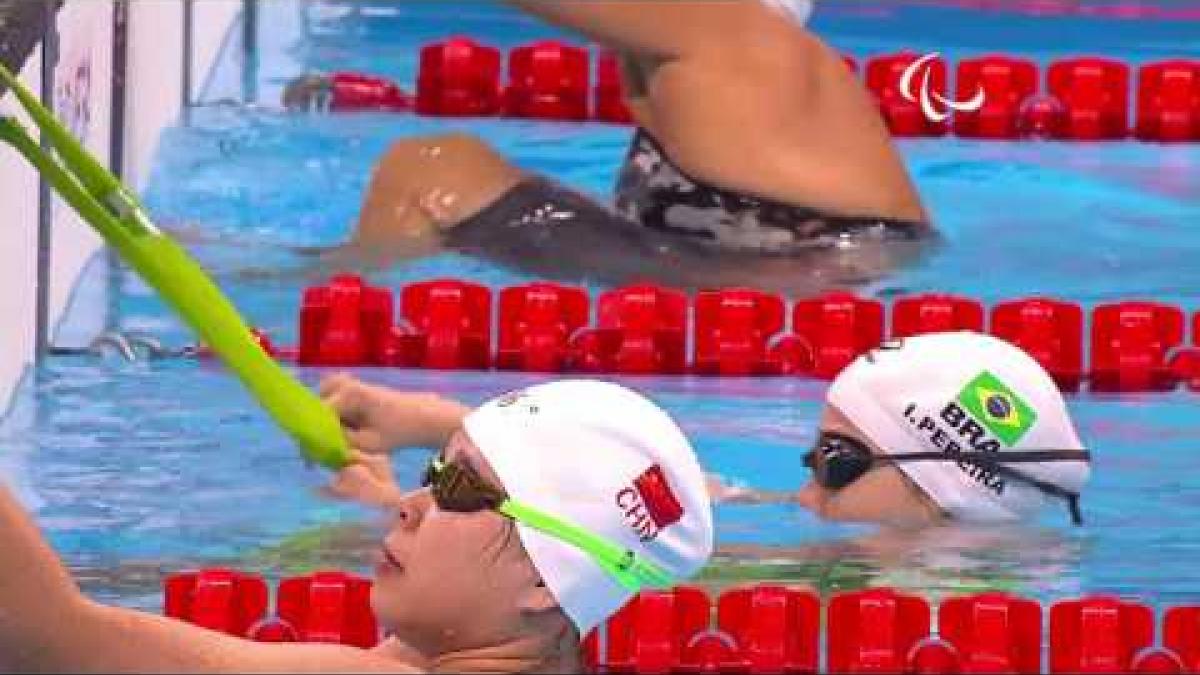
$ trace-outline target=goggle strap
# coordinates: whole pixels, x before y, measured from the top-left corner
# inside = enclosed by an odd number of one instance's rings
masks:
[[[1090,452],[1082,450],[1029,450],[1031,451],[980,452],[970,452],[955,454],[936,452],[899,453],[876,456],[881,460],[895,462],[918,461],[975,461],[989,465],[994,464],[1039,463],[1059,461],[1091,461]]]
[[[645,588],[666,588],[673,584],[675,578],[664,570],[633,552],[564,519],[550,515],[532,507],[515,501],[510,498],[502,503],[496,510],[513,520],[573,546],[586,553],[611,577],[629,591],[635,593]]]
[[[1040,451],[1017,451],[998,453],[983,453],[979,452],[951,455],[944,453],[904,453],[882,456],[888,461],[966,461],[1027,484],[1047,494],[1064,499],[1067,503],[1074,526],[1082,525],[1079,494],[1065,489],[1059,486],[1033,477],[1006,466],[1011,463],[1041,463],[1051,461],[1090,461],[1090,452],[1082,450],[1042,450]]]
[[[1068,506],[1074,526],[1081,526],[1083,523],[1081,512],[1079,494],[1071,494],[1068,498]]]
[[[1064,499],[1067,503],[1072,518],[1073,524],[1077,526],[1082,525],[1082,518],[1079,501],[1079,494],[1065,489],[1057,485],[1040,480],[1017,471],[1002,464],[981,462],[980,464],[994,471],[1003,476],[1010,477],[1019,481],[1024,482],[1047,494]]]

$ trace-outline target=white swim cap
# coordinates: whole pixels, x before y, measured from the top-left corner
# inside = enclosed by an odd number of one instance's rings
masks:
[[[845,415],[880,448],[889,454],[940,451],[949,455],[956,452],[1067,451],[1084,450],[1058,388],[1041,366],[1021,349],[999,339],[979,333],[957,332],[918,336],[888,344],[858,358],[832,382],[826,400]],[[918,461],[896,463],[899,468],[950,516],[965,521],[1010,521],[1030,517],[1055,496],[1026,482],[1006,477],[965,462]],[[1005,465],[1025,475],[1077,495],[1089,477],[1090,467],[1085,459]]]
[[[768,5],[782,11],[791,19],[801,26],[806,25],[813,11],[813,0],[762,0]]]
[[[690,577],[706,563],[713,549],[712,511],[704,476],[688,439],[664,410],[637,393],[616,384],[586,380],[567,380],[529,387],[484,404],[465,419],[463,428],[496,472],[512,499],[584,528],[649,560],[679,581]],[[519,523],[516,530],[543,580],[582,635],[620,609],[633,595],[580,549]]]

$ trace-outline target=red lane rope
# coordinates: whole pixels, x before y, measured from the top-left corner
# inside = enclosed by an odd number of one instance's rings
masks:
[[[667,590],[643,592],[583,640],[584,661],[592,672],[657,673],[682,672],[737,673],[888,672],[952,673],[965,672],[1033,672],[1180,673],[1200,670],[1200,606],[1166,607],[1159,622],[1149,604],[1102,594],[1056,601],[1044,609],[1039,602],[1008,593],[993,592],[946,598],[936,608],[925,599],[886,587],[838,593],[824,601],[813,591],[771,583],[734,587],[713,595],[699,587],[683,585]],[[267,583],[258,575],[218,568],[171,575],[164,585],[165,615],[235,636],[269,642],[327,642],[370,648],[381,640],[380,629],[370,607],[371,581],[336,570],[282,579],[275,594],[275,609],[271,611]]]
[[[991,54],[962,60],[953,68],[954,90],[950,89],[951,66],[944,58],[904,51],[867,58],[863,67],[865,82],[891,132],[898,137],[937,137],[951,134],[965,138],[1013,140],[1033,137],[1077,141],[1119,140],[1131,137],[1152,142],[1200,142],[1200,60],[1173,59],[1135,65],[1095,55],[1051,61],[1043,72],[1035,61],[1011,55]],[[579,121],[590,120],[626,124],[632,120],[621,96],[621,76],[613,53],[597,53],[593,78],[592,50],[560,41],[542,40],[517,47],[504,54],[497,48],[460,36],[422,46],[414,97],[384,78],[360,73],[335,73],[331,84],[332,110],[412,110],[430,116],[492,116]],[[859,73],[859,61],[846,55],[847,66]],[[980,97],[977,106],[960,105]],[[945,101],[961,104],[952,109]]]
[[[1064,391],[1127,392],[1170,391],[1182,386],[1200,392],[1200,317],[1172,304],[1142,300],[1105,303],[1087,309],[1071,301],[1039,296],[1003,300],[989,308],[975,299],[944,293],[925,293],[894,298],[890,304],[838,290],[789,302],[778,295],[742,288],[699,291],[692,297],[682,291],[641,283],[607,290],[592,298],[584,288],[543,281],[493,290],[471,281],[442,278],[403,286],[397,303],[391,289],[372,287],[355,275],[341,275],[304,291],[298,323],[299,343],[293,348],[276,347],[268,336],[259,332],[260,343],[273,355],[306,366],[360,366],[642,375],[793,376],[830,380],[854,359],[888,340],[928,333],[961,330],[987,332],[1019,346],[1042,364]]]

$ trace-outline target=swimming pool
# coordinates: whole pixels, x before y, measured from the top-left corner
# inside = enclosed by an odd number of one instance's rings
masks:
[[[276,576],[321,565],[361,571],[376,523],[370,512],[320,498],[323,473],[303,467],[291,445],[228,374],[211,364],[176,359],[134,363],[87,357],[54,357],[41,368],[5,422],[3,466],[90,594],[123,604],[158,609],[161,574],[186,567],[225,564]],[[259,104],[245,101],[237,54],[226,54],[189,123],[165,134],[147,199],[159,222],[179,229],[250,320],[287,344],[293,340],[302,279],[287,246],[334,243],[350,230],[372,162],[395,137],[454,128],[480,133],[517,162],[596,193],[606,193],[630,130],[619,127],[505,120],[442,120],[406,116],[286,116],[274,109],[283,80],[308,70],[364,69],[411,83],[419,44],[455,33],[469,33],[503,49],[557,33],[533,20],[488,4],[364,3],[356,13],[334,4],[261,3],[262,40],[252,90]],[[997,586],[1046,600],[1094,590],[1134,595],[1159,605],[1193,599],[1200,586],[1194,561],[1200,494],[1186,479],[1200,464],[1189,441],[1200,436],[1195,393],[1077,397],[1072,401],[1081,432],[1096,451],[1096,471],[1084,504],[1087,527],[1075,531],[1055,509],[1031,530],[933,532],[918,541],[880,542],[866,528],[821,524],[798,508],[736,506],[718,508],[719,544],[740,550],[707,573],[712,580],[779,578],[810,581],[826,589],[883,583],[924,593]],[[948,244],[935,257],[860,291],[879,296],[930,289],[964,294],[988,303],[1040,292],[1084,303],[1142,297],[1200,309],[1200,240],[1189,229],[1200,220],[1200,148],[1194,145],[999,143],[943,139],[900,143]],[[845,51],[864,57],[905,47],[957,57],[998,50],[1043,60],[1092,51],[1133,61],[1200,54],[1195,21],[1128,21],[1077,15],[1035,18],[1015,12],[977,12],[922,3],[860,2],[823,8],[815,28]],[[705,466],[733,480],[775,490],[798,486],[805,478],[799,459],[819,409],[824,384],[798,379],[629,378],[626,382],[654,394],[691,433]],[[517,374],[362,370],[363,377],[398,387],[434,389],[473,402],[543,377]],[[124,275],[116,315],[119,326],[180,346],[192,338],[143,284]],[[447,255],[414,262],[373,280],[391,286],[434,276],[457,276],[500,287],[526,278],[476,260]],[[410,451],[396,459],[402,482],[412,484],[425,455]],[[322,371],[310,368],[302,377],[315,384]]]

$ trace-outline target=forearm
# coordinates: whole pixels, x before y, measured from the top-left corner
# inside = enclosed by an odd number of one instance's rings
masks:
[[[453,434],[462,427],[463,421],[472,409],[454,400],[439,396],[432,398],[423,412],[425,433],[424,446],[435,449],[440,449],[446,445]]]
[[[165,617],[127,609],[89,603],[76,624],[61,632],[66,641],[57,655],[50,654],[38,665],[43,670],[79,672],[271,673],[276,672],[419,672],[411,665],[369,651],[339,645],[319,644],[265,644],[237,638]]]
[[[0,486],[0,672],[115,672],[412,672],[410,665],[367,651],[333,645],[268,645],[242,640],[156,615],[96,604],[84,597],[63,565],[5,486]]]
[[[9,668],[22,666],[30,653],[42,650],[53,633],[69,629],[72,618],[84,601],[79,589],[57,556],[48,545],[26,512],[4,485],[0,483],[0,665]]]
[[[590,0],[507,0],[512,4],[553,24],[579,32],[616,49],[669,58],[680,57],[744,29],[752,36],[758,24],[769,16],[760,0]]]
[[[783,491],[761,490],[749,487],[729,484],[719,474],[706,474],[707,491],[714,503],[751,504],[768,504],[791,503],[796,500],[796,491]]]

